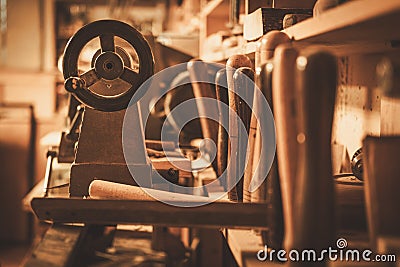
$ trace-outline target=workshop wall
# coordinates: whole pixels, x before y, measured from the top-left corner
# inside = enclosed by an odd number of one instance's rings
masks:
[[[54,112],[55,102],[55,77],[56,73],[54,51],[55,51],[54,36],[54,22],[53,1],[33,0],[15,0],[11,1],[7,1],[7,22],[5,32],[5,43],[2,39],[2,53],[5,55],[2,59],[0,73],[0,102],[16,102],[33,103],[36,116],[40,118],[48,118],[52,116]]]
[[[342,145],[344,149],[344,157],[351,158],[354,153],[362,146],[362,142],[366,135],[375,135],[373,136],[400,134],[400,123],[395,114],[400,108],[400,101],[393,98],[385,97],[378,86],[376,76],[376,66],[384,57],[382,53],[370,53],[368,54],[352,54],[348,56],[339,57],[338,60],[339,73],[337,94],[335,106],[335,116],[333,126],[332,142],[338,145]],[[399,58],[399,52],[393,52],[392,59]],[[349,170],[347,166],[341,166],[345,170]]]
[[[29,140],[30,121],[25,118],[20,119],[18,109],[4,109],[0,111],[1,126],[0,133],[1,183],[0,192],[2,205],[0,211],[3,218],[0,222],[0,242],[11,244],[29,241],[30,233],[28,214],[21,209],[21,200],[35,182],[43,178],[45,166],[45,148],[40,147],[40,138],[49,132],[60,127],[63,123],[55,116],[55,81],[57,73],[55,61],[54,20],[54,1],[42,0],[9,0],[2,2],[2,28],[0,52],[0,104],[11,105],[18,103],[25,105],[32,105],[36,122],[35,132],[37,138]],[[35,154],[31,155],[29,142],[34,142]],[[33,168],[27,169],[27,164],[31,164]]]

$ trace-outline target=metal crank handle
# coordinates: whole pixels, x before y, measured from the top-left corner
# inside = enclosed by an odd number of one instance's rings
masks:
[[[52,167],[54,158],[57,157],[57,152],[53,150],[48,150],[47,155],[46,173],[45,174],[43,191],[44,195],[44,197],[47,197],[48,195],[48,191],[50,187],[52,171]]]

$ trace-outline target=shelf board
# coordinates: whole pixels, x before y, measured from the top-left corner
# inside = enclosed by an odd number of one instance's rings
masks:
[[[201,56],[202,60],[206,61],[207,62],[221,62],[226,60],[231,56],[237,54],[244,54],[248,55],[256,52],[256,42],[250,42],[240,46],[227,48],[227,49],[222,50],[215,52],[207,53]]]
[[[283,31],[294,41],[300,44],[321,44],[330,47],[336,54],[341,55],[343,51],[352,53],[357,52],[362,53],[367,52],[386,51],[400,46],[400,32],[397,27],[400,15],[400,0],[389,0],[383,1],[377,4],[376,0],[359,0],[349,2],[327,11],[320,16],[308,19],[284,30]],[[243,46],[230,48],[216,52],[206,54],[201,57],[207,61],[223,61],[235,54],[250,54],[255,52],[257,41],[247,43]]]
[[[287,34],[295,41],[304,41],[316,43],[321,43],[342,44],[354,42],[379,41],[392,41],[400,39],[400,33],[397,28],[400,12],[400,1],[396,0],[389,0],[383,1],[378,4],[375,0],[362,0],[358,1],[352,1],[331,9],[327,11],[320,16],[308,19],[282,31]]]
[[[266,228],[267,222],[267,204],[263,203],[239,203],[215,202],[205,205],[191,208],[187,208],[168,205],[158,201],[128,200],[83,199],[73,198],[33,198],[31,205],[36,215],[40,220],[65,223],[85,223],[111,225],[116,224],[140,224],[189,227],[202,227],[221,228],[221,227],[249,229],[250,228]],[[241,214],[240,219],[237,214]],[[177,202],[177,204],[186,204],[182,203]]]

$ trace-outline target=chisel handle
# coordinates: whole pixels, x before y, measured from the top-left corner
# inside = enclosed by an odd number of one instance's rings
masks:
[[[249,186],[252,179],[244,179],[244,171],[246,167],[246,163],[249,156],[252,151],[248,151],[248,135],[250,126],[250,122],[252,114],[252,107],[254,91],[254,72],[251,68],[247,67],[242,67],[237,69],[233,77],[234,81],[234,89],[236,94],[235,99],[237,106],[238,119],[243,123],[246,132],[239,131],[238,140],[238,175],[242,175],[241,176],[239,183],[243,184],[243,188],[239,190],[243,193],[243,201],[250,202],[250,197]]]
[[[208,68],[206,63],[199,59],[193,59],[188,62],[187,67],[189,74],[195,98],[209,98],[216,99],[215,88],[209,83],[200,81],[208,81]],[[203,101],[199,100],[196,102],[203,136],[203,138],[207,138],[212,140],[217,145],[218,126],[217,122],[208,118],[212,117],[217,118],[218,114],[218,108],[216,103],[214,104],[208,102],[207,106]],[[212,163],[213,169],[217,172],[217,159],[215,158]]]
[[[298,82],[298,96],[299,105],[298,109],[299,117],[298,123],[297,141],[299,145],[298,158],[294,221],[296,222],[295,229],[296,236],[293,242],[293,247],[298,249],[311,248],[318,250],[326,248],[332,244],[335,234],[334,189],[334,182],[332,178],[331,151],[331,138],[333,117],[337,83],[337,59],[329,53],[315,48],[304,52],[297,58],[296,63]]]
[[[229,105],[228,94],[226,73],[226,69],[220,69],[216,74],[215,80],[216,88],[216,95],[218,107],[218,115],[219,123],[218,130],[217,153],[217,176],[219,177],[223,174],[227,167],[228,157],[228,136],[227,132],[229,129],[229,111],[228,107]],[[224,125],[226,128],[225,130]]]
[[[239,146],[239,127],[237,118],[239,110],[240,102],[237,97],[235,93],[235,89],[234,76],[236,70],[242,67],[252,68],[253,66],[252,62],[247,56],[243,55],[234,55],[229,58],[226,65],[226,73],[227,77],[228,89],[229,106],[231,110],[229,112],[229,124],[230,146],[230,151],[236,151],[229,160],[229,164],[227,180],[228,187],[233,187],[228,193],[229,199],[233,201],[243,201],[243,180],[238,177],[238,173],[241,171],[238,165],[240,163],[239,154],[240,149]]]
[[[293,206],[294,190],[296,186],[296,174],[298,157],[297,130],[297,125],[298,117],[297,106],[295,74],[296,68],[296,61],[298,54],[297,50],[289,44],[284,44],[277,47],[273,61],[274,63],[274,71],[272,77],[272,85],[273,107],[276,131],[276,152],[279,174],[285,229],[285,235],[284,248],[291,247],[294,233],[294,221]]]
[[[290,42],[290,38],[285,33],[273,30],[263,36],[257,44],[255,56],[255,82],[257,86],[262,92],[272,109],[271,90],[270,81],[266,75],[261,75],[262,67],[269,63],[273,57],[276,47],[281,44]],[[245,169],[245,179],[252,179],[255,174],[259,161],[260,163],[261,147],[261,142],[260,131],[257,125],[257,118],[253,115],[251,119],[249,138],[249,142],[250,150],[254,152],[252,154],[248,159],[249,168]],[[265,201],[266,195],[266,180],[256,191],[251,193],[251,202],[260,202]],[[260,99],[254,99],[253,104],[253,109],[254,113],[258,113],[260,102],[259,104]],[[270,75],[272,72],[272,68],[267,71]],[[273,66],[271,63],[269,66]]]

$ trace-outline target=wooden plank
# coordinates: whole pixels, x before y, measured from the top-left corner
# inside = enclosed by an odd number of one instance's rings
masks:
[[[256,259],[257,252],[264,248],[261,235],[252,230],[246,230],[228,229],[225,236],[229,247],[235,259],[239,266],[246,266],[245,263],[247,258],[252,258]]]
[[[173,169],[177,169],[178,167],[179,173],[179,178],[183,180],[191,179],[193,178],[192,173],[191,171],[187,171],[187,170],[191,170],[191,161],[188,159],[184,157],[174,157],[168,156],[168,159],[167,157],[155,158],[150,158],[152,165],[153,169],[158,170],[167,170],[171,168]]]
[[[277,8],[261,7],[252,13],[245,16],[243,28],[243,36],[245,40],[251,41],[256,40],[262,36],[270,31],[275,30],[283,30],[284,20],[284,16],[291,14],[296,14],[302,16],[306,15],[311,18],[313,11],[309,8]]]
[[[74,252],[74,250],[78,243],[82,228],[83,227],[60,225],[55,225],[48,230],[41,241],[34,250],[31,257],[22,265],[26,267],[57,266],[68,266],[70,259]]]
[[[234,203],[216,202],[197,207],[187,208],[168,205],[161,202],[155,201],[115,200],[104,200],[69,198],[34,198],[32,201],[32,207],[39,219],[48,221],[68,223],[87,223],[108,225],[121,224],[144,224],[191,227],[193,226],[219,228],[223,227],[238,228],[265,228],[267,224],[267,205],[263,203]],[[176,202],[175,204],[187,205],[187,203],[182,203]]]
[[[35,185],[22,200],[22,208],[23,210],[28,212],[32,212],[31,203],[32,199],[35,197],[39,197],[44,195],[43,192],[43,179]]]

